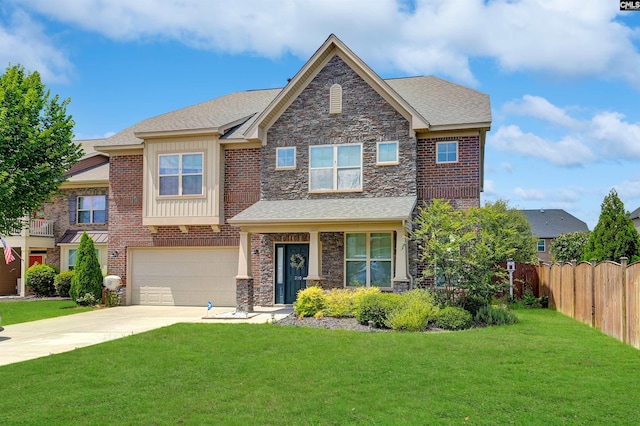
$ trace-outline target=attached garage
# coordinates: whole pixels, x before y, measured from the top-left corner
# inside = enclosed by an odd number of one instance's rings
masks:
[[[132,304],[151,305],[206,306],[210,300],[216,306],[236,306],[236,283],[235,279],[238,269],[238,247],[206,248],[173,248],[129,248],[128,302]]]

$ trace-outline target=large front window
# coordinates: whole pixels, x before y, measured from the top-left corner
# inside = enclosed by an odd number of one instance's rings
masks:
[[[78,223],[106,223],[106,195],[100,195],[98,196],[81,196],[77,197],[77,211]]]
[[[330,145],[314,146],[310,147],[310,191],[357,191],[362,189],[362,165],[361,144],[350,144],[348,145]]]
[[[362,286],[391,287],[392,271],[392,258],[393,254],[392,247],[392,233],[347,233],[345,236],[345,270],[346,286]]]
[[[159,155],[159,195],[166,196],[202,195],[203,191],[203,153],[191,153],[187,154]]]

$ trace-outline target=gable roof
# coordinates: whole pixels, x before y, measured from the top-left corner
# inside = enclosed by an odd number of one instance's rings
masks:
[[[270,126],[331,58],[338,55],[374,89],[409,121],[414,131],[428,131],[462,129],[489,129],[491,124],[491,109],[488,95],[472,89],[431,76],[400,78],[384,80],[375,73],[342,42],[333,33],[284,88],[237,92],[150,118],[142,121],[104,140],[96,149],[107,152],[111,149],[139,148],[144,139],[168,136],[216,134],[222,139],[243,141],[250,140],[265,142],[266,132]]]
[[[635,219],[640,219],[640,207],[639,207],[633,211],[629,215],[630,219],[634,220]]]
[[[521,210],[528,220],[531,226],[534,235],[540,238],[554,238],[563,233],[574,232],[581,232],[588,231],[588,226],[581,220],[561,209],[542,209],[538,210]]]

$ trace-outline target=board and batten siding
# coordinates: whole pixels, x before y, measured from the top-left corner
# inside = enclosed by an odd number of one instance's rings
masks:
[[[145,141],[144,168],[143,225],[217,225],[222,222],[220,200],[220,175],[221,171],[220,152],[220,146],[216,137],[199,137],[197,138],[186,138]],[[203,161],[204,167],[203,173],[204,191],[203,196],[187,196],[159,197],[158,156],[162,154],[174,154],[195,153],[201,152],[205,155]]]

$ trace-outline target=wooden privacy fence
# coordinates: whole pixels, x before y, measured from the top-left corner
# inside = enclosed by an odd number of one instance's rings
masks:
[[[557,264],[539,264],[538,273],[541,296],[549,296],[549,308],[555,309],[584,323],[597,328],[604,333],[640,349],[640,261],[627,266],[627,258],[622,257],[620,263],[607,261],[596,265],[589,262]]]

